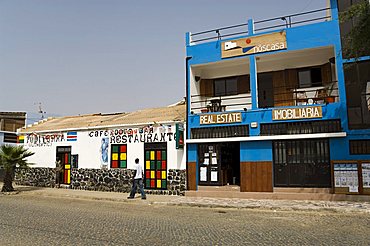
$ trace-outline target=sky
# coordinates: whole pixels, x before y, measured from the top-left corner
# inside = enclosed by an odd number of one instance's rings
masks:
[[[0,111],[24,111],[28,113],[30,122],[37,120],[40,103],[45,117],[74,115],[96,113],[131,112],[139,109],[166,106],[181,100],[185,95],[185,32],[193,33],[237,24],[246,23],[248,19],[260,20],[308,11],[326,7],[326,0],[223,0],[155,0],[0,0]]]

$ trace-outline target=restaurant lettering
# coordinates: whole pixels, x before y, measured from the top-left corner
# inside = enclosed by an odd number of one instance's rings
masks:
[[[121,129],[103,130],[99,130],[91,131],[88,133],[89,137],[103,137],[121,135],[132,135],[146,133],[153,133],[153,127],[145,127],[141,128],[133,128]]]
[[[296,108],[294,108],[274,109],[272,112],[272,116],[273,120],[290,120],[299,119],[318,118],[322,118],[322,107],[318,106],[314,107]]]
[[[200,124],[218,124],[233,123],[242,122],[242,119],[240,111],[239,113],[217,114],[208,114],[200,115]]]
[[[127,135],[127,134],[111,136],[110,139],[110,143],[113,144],[137,143],[141,143],[162,142],[167,142],[176,140],[176,134],[174,133],[142,133],[144,134]]]

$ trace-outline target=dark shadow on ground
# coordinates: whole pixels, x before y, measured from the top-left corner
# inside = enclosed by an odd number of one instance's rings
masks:
[[[21,186],[15,185],[13,182],[13,186],[15,190],[14,192],[16,193],[25,192],[40,190],[44,189],[45,187],[29,186]],[[2,187],[3,187],[3,183],[1,181],[0,184],[0,192]]]

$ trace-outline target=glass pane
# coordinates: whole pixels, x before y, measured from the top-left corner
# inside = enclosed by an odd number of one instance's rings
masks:
[[[234,95],[238,93],[237,80],[237,78],[228,78],[226,81],[226,95]]]
[[[150,169],[150,161],[146,161],[146,169]]]
[[[110,167],[114,168],[118,168],[118,161],[112,161],[112,166]]]
[[[226,94],[225,81],[224,79],[220,79],[218,80],[214,80],[214,84],[215,96],[222,96]]]
[[[321,68],[312,68],[311,71],[311,78],[312,86],[321,86],[322,84],[322,77]]]
[[[299,87],[302,88],[311,87],[311,71],[309,70],[302,70],[304,71],[299,71],[298,73],[299,83]]]
[[[126,152],[126,145],[122,145],[120,148],[120,152]]]
[[[166,166],[166,161],[162,161],[162,170],[166,170],[167,169]]]
[[[118,146],[113,146],[112,148],[112,152],[118,152]]]
[[[166,188],[166,180],[162,180],[162,188]]]
[[[126,168],[127,166],[127,165],[126,161],[120,161],[120,167],[122,168]]]

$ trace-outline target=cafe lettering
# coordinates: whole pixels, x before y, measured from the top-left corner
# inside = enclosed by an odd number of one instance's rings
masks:
[[[272,111],[273,120],[290,120],[299,119],[318,118],[322,118],[322,107],[318,106],[314,107],[296,108],[294,108],[276,109]]]
[[[241,122],[242,121],[241,114],[242,113],[230,113],[226,114],[205,114],[200,116],[200,124],[219,124],[232,123]]]

